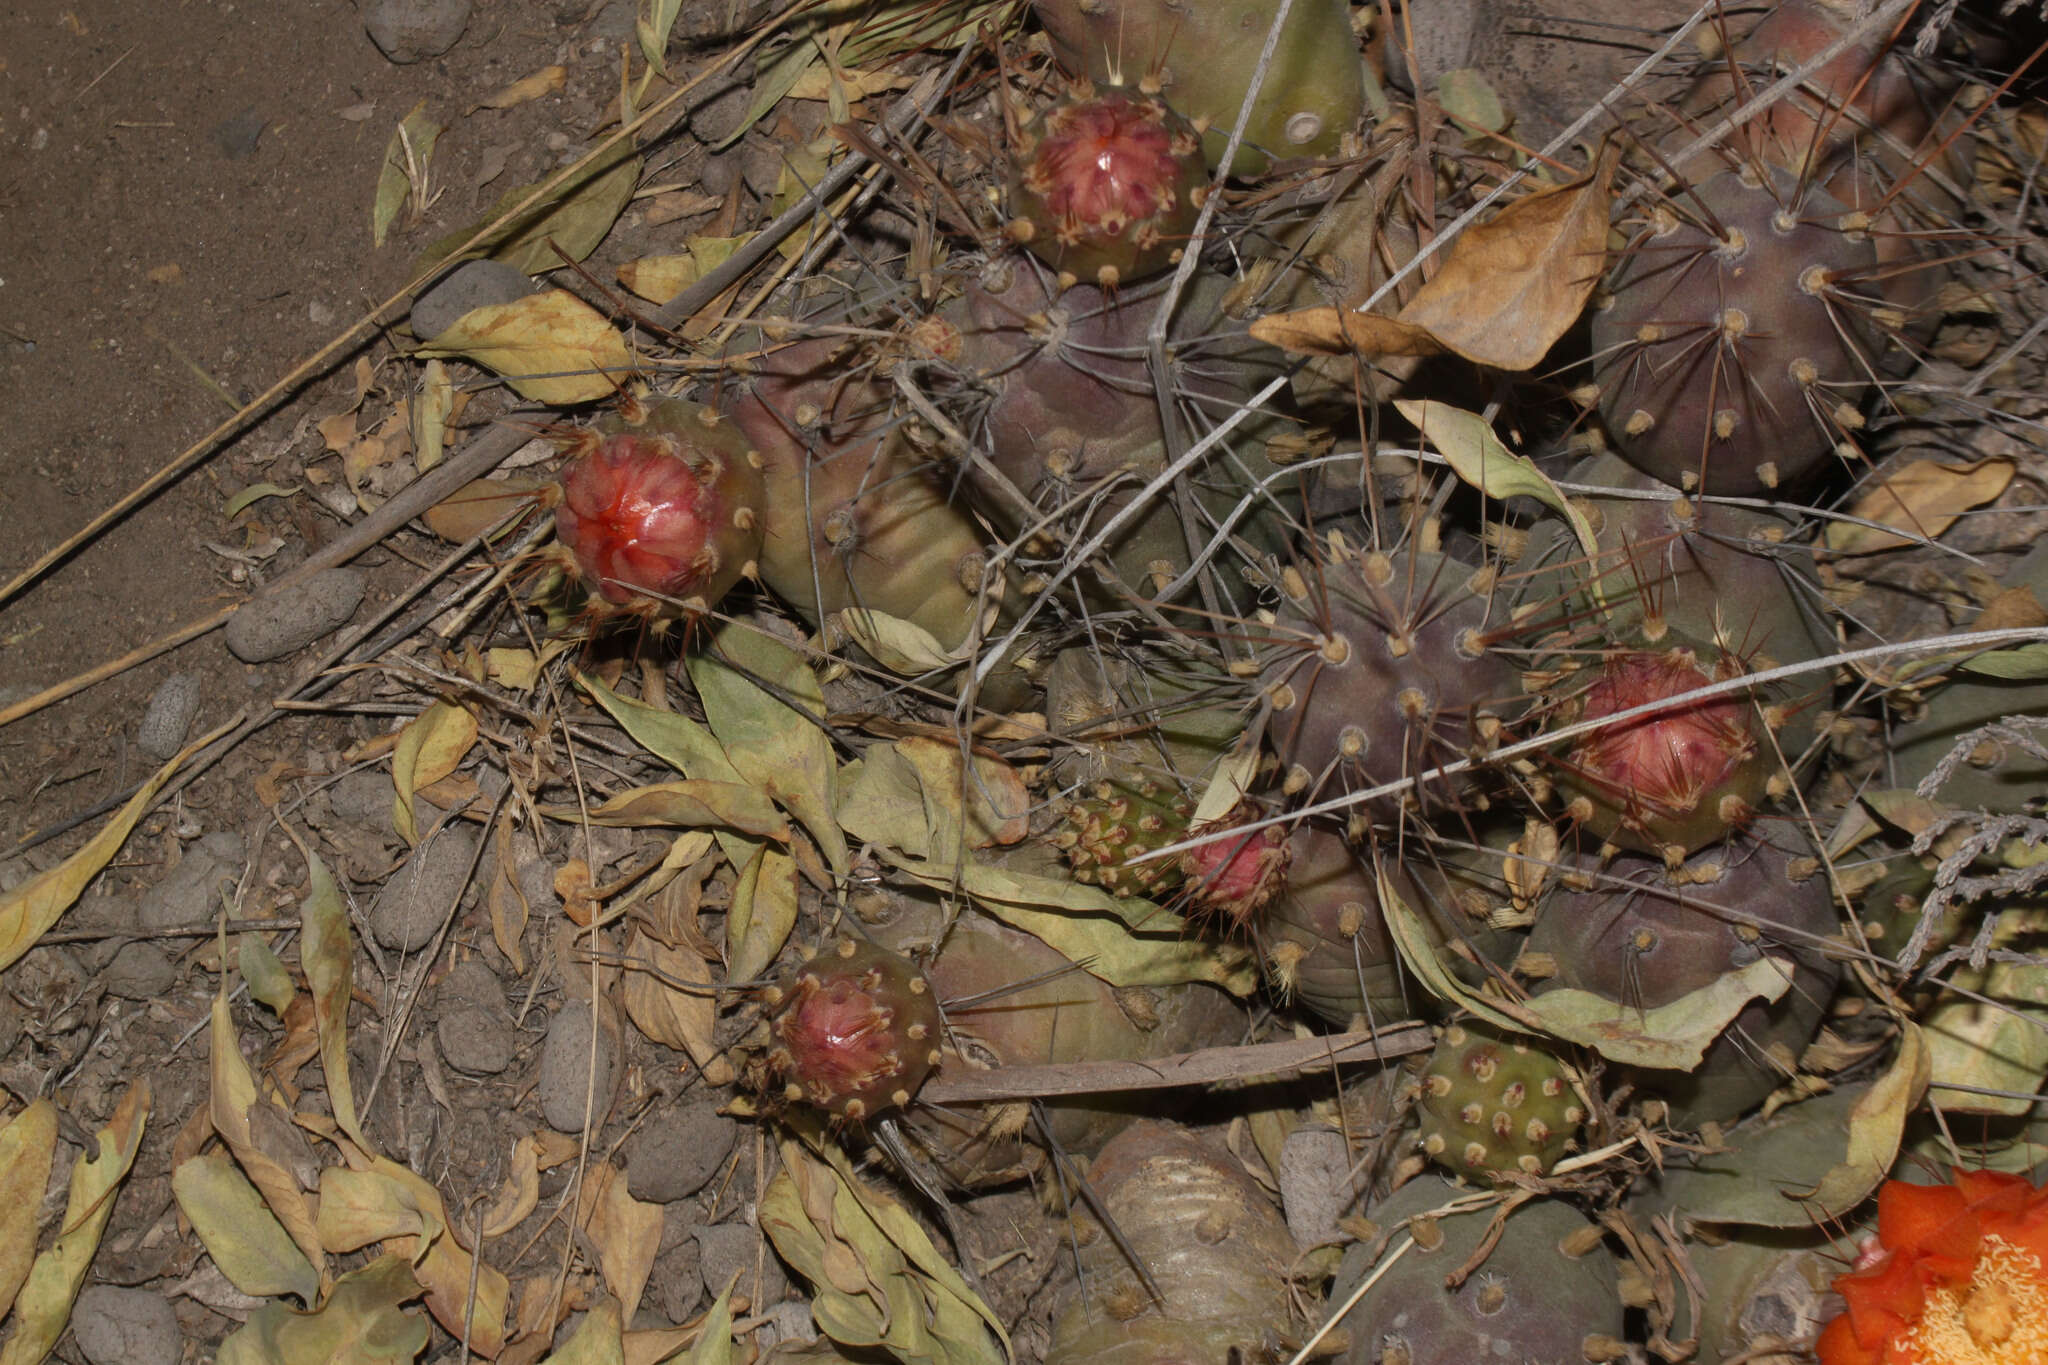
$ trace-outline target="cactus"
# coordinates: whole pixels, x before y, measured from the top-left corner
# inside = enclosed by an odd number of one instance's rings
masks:
[[[1539,1041],[1512,1036],[1477,1021],[1451,1022],[1443,1030],[1416,1089],[1423,1151],[1453,1173],[1518,1171],[1542,1175],[1571,1147],[1587,1114],[1574,1088],[1572,1070]]]
[[[1238,809],[1217,821],[1191,826],[1189,836],[1220,835],[1185,851],[1178,857],[1184,885],[1180,905],[1191,921],[1215,924],[1226,934],[1248,933],[1255,928],[1255,918],[1285,887],[1293,847],[1285,829],[1269,824],[1234,836],[1226,832],[1267,814],[1254,803],[1242,802]]]
[[[1087,1173],[1097,1201],[1115,1222],[1129,1254],[1090,1219],[1078,1239],[1081,1274],[1065,1303],[1057,1310],[1046,1365],[1155,1365],[1265,1358],[1289,1312],[1289,1274],[1299,1253],[1281,1215],[1232,1154],[1184,1129],[1149,1121],[1132,1126],[1104,1148]],[[1158,1299],[1131,1266],[1134,1259],[1145,1267]]]
[[[1255,67],[1278,7],[1276,0],[1221,0],[1193,5],[1174,0],[1037,0],[1034,7],[1064,68],[1102,85],[1124,84],[1157,91],[1204,130],[1204,151],[1212,167],[1218,164],[1250,89]],[[1336,154],[1343,135],[1357,125],[1365,106],[1364,70],[1348,7],[1339,0],[1295,0],[1274,57],[1254,100],[1239,153],[1230,169],[1233,176],[1261,175],[1275,159],[1324,158]]]
[[[771,1048],[758,1070],[760,1080],[781,1083],[787,1101],[810,1103],[839,1120],[855,1123],[907,1104],[939,1062],[944,1023],[936,998],[926,978],[906,956],[844,938],[802,966],[786,982],[763,989],[763,1001],[770,1011]]]
[[[1876,270],[1877,256],[1866,228],[1841,202],[1777,166],[1721,173],[1679,192],[1630,245],[1593,318],[1594,376],[1600,412],[1622,454],[1643,471],[1683,490],[1745,496],[1795,487],[1822,470],[1828,457],[1863,424],[1858,407],[1866,390],[1878,336],[1843,285]]]
[[[1662,855],[1672,863],[1748,824],[1756,815],[1778,770],[1778,758],[1762,741],[1762,726],[1772,716],[1739,693],[1685,702],[1626,721],[1601,725],[1571,740],[1555,759],[1566,812],[1580,828],[1613,845]],[[1558,726],[1589,722],[1687,694],[1746,673],[1742,662],[1711,646],[1673,644],[1666,648],[1611,650],[1598,666],[1567,679],[1551,719]]]
[[[986,557],[973,521],[949,502],[893,421],[887,391],[859,376],[861,360],[833,338],[819,338],[773,350],[755,362],[753,383],[724,401],[723,408],[761,457],[767,483],[759,573],[769,587],[817,624],[847,608],[866,608],[912,622],[930,633],[942,649],[957,649],[976,631],[999,583],[984,592]]]
[[[754,568],[762,543],[766,493],[759,464],[738,432],[704,407],[671,399],[648,410],[635,403],[629,413],[578,435],[574,456],[560,476],[561,499],[556,509],[556,534],[581,581],[604,612],[660,622],[705,611]]]
[[[1606,997],[1621,1011],[1642,1011],[1665,1005],[1767,954],[1790,962],[1793,979],[1777,1002],[1752,1001],[1708,1051],[1694,1072],[1644,1072],[1638,1079],[1647,1090],[1666,1099],[1676,1124],[1728,1121],[1758,1103],[1792,1073],[1799,1053],[1815,1034],[1840,970],[1816,945],[1839,928],[1827,880],[1810,860],[1752,835],[1704,852],[1674,870],[1655,859],[1625,853],[1614,860],[1608,875],[1580,889],[1560,885],[1542,904],[1525,954],[1553,972],[1540,988],[1570,987]],[[1588,862],[1576,880],[1587,882]]]
[[[1129,504],[1167,464],[1168,446],[1146,353],[1147,334],[1161,302],[1163,286],[1140,286],[1111,293],[1086,284],[1062,291],[1026,262],[1002,261],[985,268],[938,316],[958,337],[948,356],[964,430],[983,455],[962,472],[993,521],[1009,532],[1032,531],[1026,550],[1048,557],[1083,541]],[[1204,273],[1186,291],[1172,327],[1174,399],[1190,438],[1245,403],[1265,381],[1282,372],[1271,349],[1250,341],[1221,308],[1229,280]],[[1252,514],[1233,527],[1256,554],[1277,551],[1288,528],[1276,502],[1293,484],[1266,455],[1266,441],[1284,431],[1276,416],[1258,411],[1181,479],[1203,514],[1192,540],[1200,547],[1249,494]],[[1190,537],[1170,491],[1109,541],[1104,552],[1128,589],[1153,593],[1190,566]]]
[[[1019,133],[1010,188],[1010,236],[1068,280],[1086,280],[1107,290],[1179,261],[1208,187],[1195,130],[1157,98],[1118,88],[1057,101],[1038,113]]]
[[[1617,1265],[1582,1214],[1559,1199],[1537,1199],[1512,1210],[1476,1272],[1465,1274],[1492,1226],[1496,1208],[1432,1216],[1456,1194],[1434,1179],[1417,1178],[1369,1209],[1370,1217],[1387,1234],[1404,1224],[1415,1245],[1384,1273],[1342,1322],[1352,1341],[1342,1365],[1468,1365],[1478,1361],[1571,1363],[1618,1358],[1624,1311]],[[1384,1252],[1379,1243],[1362,1242],[1346,1253],[1335,1280],[1330,1302],[1344,1304]]]
[[[1274,642],[1264,653],[1261,683],[1273,710],[1268,732],[1286,770],[1286,789],[1328,795],[1335,789],[1376,787],[1488,749],[1520,693],[1516,668],[1491,645],[1493,576],[1427,550],[1355,552],[1333,548],[1327,560],[1288,574]],[[1470,771],[1419,786],[1400,801],[1379,800],[1371,810],[1383,816],[1409,805],[1439,806],[1474,787]]]
[[[1148,780],[1126,783],[1103,780],[1089,794],[1069,804],[1065,827],[1053,832],[1052,841],[1064,852],[1078,882],[1100,886],[1115,896],[1156,898],[1180,885],[1184,869],[1177,859],[1161,859],[1132,863],[1133,858],[1180,841],[1187,836],[1193,805],[1183,796]]]

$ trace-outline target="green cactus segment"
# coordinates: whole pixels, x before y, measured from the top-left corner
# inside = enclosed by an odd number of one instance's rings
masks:
[[[1057,102],[1039,113],[1020,131],[1010,188],[1010,235],[1060,274],[1111,289],[1180,260],[1208,185],[1195,129],[1157,98],[1119,89]]]
[[[1105,779],[1067,808],[1067,825],[1052,835],[1073,869],[1076,881],[1099,886],[1118,897],[1159,898],[1181,886],[1184,874],[1181,861],[1167,857],[1132,863],[1132,859],[1186,839],[1194,805],[1183,796],[1154,782],[1121,783]]]
[[[1347,552],[1288,577],[1274,644],[1266,651],[1261,679],[1273,712],[1269,732],[1286,772],[1287,789],[1327,796],[1420,775],[1445,763],[1483,753],[1497,739],[1502,714],[1520,698],[1519,672],[1504,655],[1490,648],[1486,629],[1493,623],[1491,575],[1434,552]],[[1371,808],[1382,816],[1408,805],[1441,805],[1474,785],[1471,772],[1422,784],[1401,801],[1382,799]]]
[[[1417,1088],[1423,1151],[1455,1174],[1518,1171],[1542,1175],[1571,1148],[1586,1117],[1569,1066],[1534,1040],[1513,1036],[1471,1020],[1445,1026]]]
[[[857,1123],[876,1114],[906,1105],[939,1062],[944,1019],[928,982],[908,958],[878,947],[842,940],[800,968],[790,980],[765,990],[774,1042],[765,1062],[765,1080],[780,1083],[789,1102],[807,1102],[841,1120]]]
[[[1557,758],[1557,783],[1566,800],[1565,811],[1583,830],[1619,847],[1660,854],[1675,861],[1749,824],[1763,804],[1779,761],[1762,740],[1763,718],[1749,697],[1738,693],[1685,702],[1627,720],[1599,726],[1574,738]],[[1592,673],[1571,678],[1552,718],[1558,727],[1588,722],[1690,694],[1745,674],[1742,663],[1711,647],[1676,645],[1666,649],[1614,651]]]
[[[1813,1038],[1840,973],[1819,945],[1840,929],[1827,878],[1813,861],[1750,835],[1701,853],[1675,869],[1642,855],[1622,854],[1595,880],[1590,862],[1574,879],[1587,889],[1562,886],[1543,902],[1524,954],[1554,970],[1538,988],[1568,987],[1603,996],[1629,1015],[1663,1006],[1767,955],[1791,964],[1791,986],[1776,1002],[1751,1001],[1709,1050],[1694,1072],[1641,1072],[1640,1084],[1669,1103],[1674,1121],[1682,1126],[1731,1120],[1761,1101],[1794,1072],[1799,1054]]]
[[[1431,1178],[1417,1178],[1368,1210],[1374,1223],[1392,1233],[1403,1223],[1415,1244],[1386,1270],[1341,1322],[1352,1344],[1341,1365],[1472,1365],[1476,1362],[1563,1364],[1620,1358],[1624,1311],[1617,1261],[1601,1242],[1580,1252],[1591,1225],[1574,1207],[1560,1199],[1538,1199],[1519,1206],[1500,1225],[1499,1239],[1476,1270],[1451,1289],[1445,1281],[1473,1261],[1494,1224],[1497,1208],[1431,1216],[1460,1193]],[[1336,1276],[1330,1302],[1344,1304],[1373,1270],[1381,1246],[1363,1241],[1347,1252]]]
[[[860,362],[834,338],[820,338],[777,349],[756,362],[754,383],[725,402],[725,410],[758,454],[766,477],[766,502],[759,567],[763,582],[817,624],[848,608],[864,608],[914,623],[929,633],[942,649],[956,649],[978,628],[989,600],[982,590],[987,556],[974,522],[947,498],[894,419],[888,390],[848,375]]]
[[[1878,259],[1868,231],[1844,226],[1847,206],[1781,169],[1723,173],[1685,190],[1636,239],[1607,285],[1607,299],[1592,320],[1592,340],[1601,415],[1622,453],[1637,467],[1675,487],[1717,495],[1753,495],[1797,486],[1824,468],[1829,455],[1863,423],[1858,411],[1878,338],[1843,283],[1873,273]]]
[[[1251,87],[1257,61],[1280,5],[1275,0],[1038,0],[1034,6],[1063,67],[1100,85],[1127,85],[1158,93],[1205,131],[1203,149],[1211,167],[1218,166]],[[1262,174],[1277,160],[1330,157],[1338,151],[1343,135],[1359,123],[1365,107],[1365,68],[1344,0],[1294,0],[1272,62],[1253,102],[1242,145],[1229,171],[1238,177]]]
[[[1336,830],[1304,821],[1291,832],[1287,884],[1266,915],[1260,929],[1268,980],[1276,994],[1341,1027],[1384,1026],[1431,1008],[1431,997],[1402,966],[1386,924],[1373,866]],[[1424,909],[1421,919],[1432,933],[1440,931],[1436,915]],[[1408,893],[1408,881],[1397,873],[1397,881]]]

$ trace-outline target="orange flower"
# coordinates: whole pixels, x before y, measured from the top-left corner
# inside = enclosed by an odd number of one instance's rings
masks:
[[[2013,1174],[1957,1169],[1948,1185],[1918,1186],[1891,1180],[1878,1191],[1878,1235],[1858,1258],[1857,1267],[1834,1281],[1847,1310],[1828,1324],[1816,1345],[1821,1365],[2048,1365],[2048,1190]]]

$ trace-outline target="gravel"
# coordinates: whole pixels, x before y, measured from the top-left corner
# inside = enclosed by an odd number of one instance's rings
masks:
[[[365,596],[367,584],[363,574],[348,568],[332,568],[317,573],[302,582],[262,593],[243,604],[227,622],[225,634],[229,650],[246,663],[262,663],[285,657],[338,629],[351,618]]]
[[[181,1333],[174,1309],[162,1295],[147,1290],[98,1285],[85,1289],[77,1299],[71,1315],[72,1330],[79,1351],[91,1365],[177,1365],[182,1355]]]
[[[182,748],[199,708],[202,696],[202,680],[196,673],[178,673],[166,678],[155,690],[138,728],[137,744],[147,755],[166,762]]]
[[[431,943],[464,886],[476,848],[476,837],[460,826],[450,826],[429,840],[386,884],[369,912],[370,931],[381,946],[400,952],[416,952]]]
[[[563,1133],[578,1133],[584,1130],[586,1099],[591,1092],[591,1034],[594,1016],[588,1002],[574,1001],[564,1006],[551,1021],[543,1044],[536,1085],[543,1116],[551,1127]],[[617,1041],[610,1029],[597,1029],[594,1120],[601,1123],[609,1106],[618,1062]]]

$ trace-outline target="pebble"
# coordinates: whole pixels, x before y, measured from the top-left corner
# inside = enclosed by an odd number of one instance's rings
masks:
[[[706,1294],[714,1299],[737,1280],[736,1294],[748,1297],[751,1313],[759,1313],[788,1296],[789,1282],[776,1255],[771,1251],[763,1252],[764,1240],[757,1228],[743,1223],[727,1223],[697,1229],[701,1276]]]
[[[217,917],[221,904],[220,895],[223,884],[230,887],[240,876],[247,848],[240,835],[218,830],[188,848],[178,866],[137,900],[134,915],[136,924],[144,930],[160,930],[206,923]]]
[[[326,790],[329,808],[338,820],[389,831],[392,824],[395,800],[395,787],[387,771],[379,766],[347,773]]]
[[[659,1114],[641,1126],[626,1145],[628,1189],[635,1199],[664,1205],[697,1194],[721,1169],[737,1139],[737,1124],[717,1112],[715,1103],[683,1105]]]
[[[1290,1133],[1283,1146],[1277,1176],[1288,1228],[1298,1244],[1305,1248],[1336,1240],[1340,1236],[1338,1221],[1353,1205],[1356,1194],[1350,1183],[1351,1159],[1343,1133],[1323,1126],[1307,1126]]]
[[[241,160],[253,155],[268,124],[268,118],[260,108],[251,106],[217,124],[211,131],[211,139],[227,160]]]
[[[673,1324],[682,1325],[690,1322],[703,1298],[699,1246],[692,1236],[661,1254],[654,1267],[651,1285],[664,1313]]]
[[[610,1102],[617,1065],[617,1042],[610,1029],[597,1029],[595,1087],[591,1089],[591,1034],[594,1016],[588,1002],[573,1001],[563,1007],[550,1022],[542,1048],[536,1086],[543,1117],[552,1128],[569,1135],[584,1131],[586,1098],[594,1094],[594,1119],[601,1123]]]
[[[176,673],[163,680],[153,694],[138,729],[137,744],[146,754],[161,761],[168,761],[182,748],[201,703],[202,679],[195,673]]]
[[[383,55],[392,62],[404,66],[444,54],[460,40],[469,21],[473,0],[371,0],[363,9],[365,30]]]
[[[397,951],[412,952],[426,947],[434,938],[463,888],[476,847],[476,839],[465,827],[450,826],[428,841],[385,885],[369,913],[370,930],[380,946]]]
[[[267,591],[244,603],[228,621],[225,632],[228,649],[245,663],[263,663],[289,655],[336,630],[349,620],[363,600],[367,585],[363,574],[348,568],[330,568],[288,587]]]
[[[162,1295],[146,1290],[97,1285],[85,1289],[78,1297],[71,1313],[72,1330],[79,1353],[92,1365],[177,1365],[182,1356],[181,1330],[173,1307]]]
[[[473,959],[458,965],[442,982],[438,991],[439,1014],[435,1033],[443,1057],[453,1070],[475,1076],[496,1075],[506,1070],[516,1054],[519,1037],[499,978],[480,962]]]
[[[411,308],[411,324],[415,335],[422,340],[438,336],[473,309],[514,302],[535,292],[534,282],[518,269],[498,260],[478,260],[464,263],[422,293]]]
[[[136,1001],[148,1001],[167,995],[176,982],[178,973],[175,965],[161,948],[151,942],[131,942],[121,947],[101,973],[108,992],[116,997]]]

